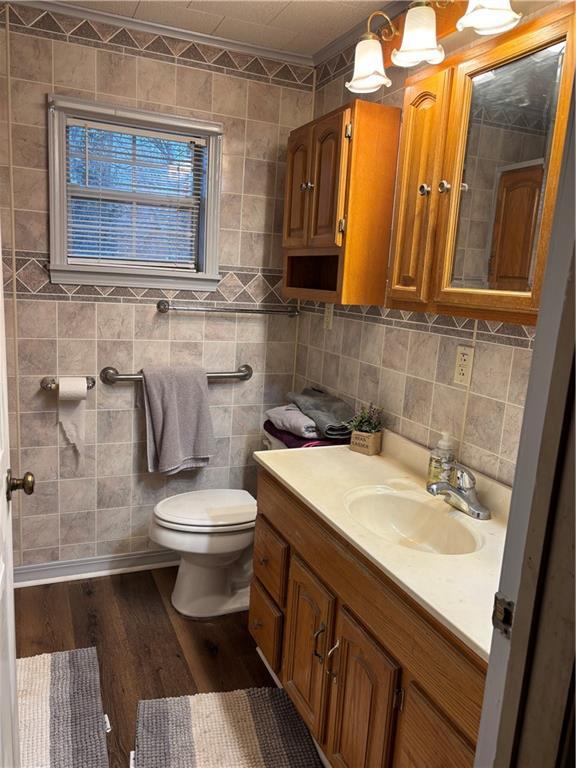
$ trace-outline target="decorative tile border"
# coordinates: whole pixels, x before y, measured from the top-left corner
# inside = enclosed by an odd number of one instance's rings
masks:
[[[406,311],[377,306],[348,306],[336,305],[334,312],[335,316],[361,321],[453,337],[469,341],[473,340],[521,348],[532,349],[536,329],[535,326],[525,326],[494,321],[475,320],[471,318]],[[305,302],[300,305],[301,311],[322,314],[324,309],[317,303]]]
[[[93,20],[64,15],[58,12],[44,10],[24,5],[5,3],[0,8],[0,23],[4,22],[7,8],[11,26],[16,32],[87,45],[121,53],[133,54],[235,76],[308,91],[313,90],[315,72],[313,66],[304,66],[279,60],[258,56],[179,38],[175,36],[155,34],[126,26],[109,24]]]
[[[19,298],[82,301],[93,301],[151,303],[163,299],[196,302],[201,301],[207,306],[240,306],[249,308],[258,305],[276,306],[294,302],[285,302],[281,295],[282,274],[280,270],[260,269],[221,266],[222,278],[216,292],[185,291],[122,287],[54,284],[50,282],[47,254],[16,251],[16,294]],[[5,295],[9,298],[13,293],[12,257],[5,254],[3,258],[4,285]]]
[[[351,73],[353,68],[353,62],[355,49],[355,45],[352,45],[316,67],[316,88],[320,88],[324,86],[341,75]]]

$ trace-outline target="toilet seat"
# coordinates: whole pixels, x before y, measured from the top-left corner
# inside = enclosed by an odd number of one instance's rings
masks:
[[[223,533],[244,531],[254,528],[257,509],[255,500],[247,491],[230,489],[211,489],[212,490],[186,492],[164,499],[155,506],[154,517],[158,525],[170,529],[192,533]]]

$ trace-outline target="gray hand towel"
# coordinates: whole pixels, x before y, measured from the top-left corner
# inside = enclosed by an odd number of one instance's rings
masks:
[[[143,369],[142,399],[146,413],[148,470],[172,475],[186,469],[206,466],[215,451],[212,423],[209,408],[206,371],[200,369],[181,367],[151,367]]]
[[[270,420],[278,429],[283,430],[304,438],[318,438],[318,432],[314,421],[303,413],[294,403],[273,408],[265,412],[266,418]]]
[[[354,415],[353,408],[340,399],[327,393],[306,387],[301,394],[292,392],[288,393],[287,399],[297,405],[301,411],[313,420],[318,430],[323,438],[332,439],[344,438],[350,436],[351,430],[346,424]]]

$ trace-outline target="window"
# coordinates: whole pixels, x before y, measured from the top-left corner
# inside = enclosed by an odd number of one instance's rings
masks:
[[[220,124],[188,120],[134,110],[103,106],[70,98],[53,97],[49,102],[50,119],[51,275],[52,282],[215,290],[218,282],[218,231],[222,129]]]

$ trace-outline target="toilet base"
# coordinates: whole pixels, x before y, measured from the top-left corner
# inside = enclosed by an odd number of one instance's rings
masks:
[[[172,605],[180,614],[193,619],[205,619],[248,610],[249,604],[249,597],[251,574],[251,547],[244,556],[232,563],[227,567],[221,563],[210,566],[204,565],[205,559],[188,553],[182,555],[177,577],[171,599]]]

